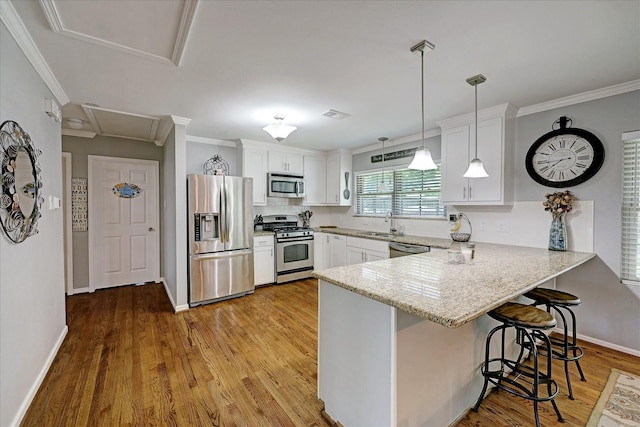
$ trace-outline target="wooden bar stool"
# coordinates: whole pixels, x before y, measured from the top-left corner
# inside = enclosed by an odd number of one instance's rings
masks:
[[[575,315],[570,307],[580,305],[582,301],[576,296],[569,293],[552,289],[542,288],[536,288],[524,294],[524,296],[535,301],[533,305],[545,305],[550,314],[552,307],[562,320],[563,328],[563,338],[559,339],[554,337],[550,337],[551,349],[551,354],[554,359],[563,361],[567,383],[569,399],[574,400],[568,366],[569,362],[575,362],[580,375],[581,381],[587,381],[580,366],[579,360],[583,355],[583,350],[577,345],[576,332],[576,320]],[[571,319],[571,337],[569,334],[567,320],[564,312],[568,313]],[[540,351],[548,351],[538,346]]]
[[[558,386],[551,376],[552,362],[550,351],[545,355],[540,355],[546,366],[539,366],[539,355],[535,341],[542,341],[549,349],[550,343],[549,338],[543,331],[553,328],[558,324],[551,314],[534,306],[508,302],[489,312],[488,316],[502,323],[489,332],[486,340],[485,359],[481,369],[484,380],[483,388],[473,410],[477,412],[485,394],[489,383],[514,395],[533,401],[534,412],[536,427],[540,426],[537,403],[550,400],[559,421],[563,421],[554,399],[558,392]],[[533,361],[531,366],[523,364],[522,358],[525,347],[521,345],[519,354],[516,360],[508,359],[505,355],[505,331],[511,327],[515,328],[517,336],[521,337],[528,344],[526,348],[530,348]],[[497,331],[501,331],[501,352],[500,357],[490,358],[490,347],[493,336]],[[546,394],[542,389],[546,384]]]

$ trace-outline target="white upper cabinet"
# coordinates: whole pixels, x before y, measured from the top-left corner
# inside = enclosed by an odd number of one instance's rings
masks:
[[[444,205],[500,205],[511,204],[513,200],[513,149],[515,134],[514,127],[516,108],[507,103],[499,106],[478,111],[478,139],[477,156],[483,163],[489,177],[470,179],[463,177],[470,161],[475,157],[475,123],[473,113],[442,121],[438,123],[442,129],[442,201]]]
[[[241,160],[241,173],[243,177],[249,177],[253,178],[253,206],[265,206],[267,203],[267,150],[248,145],[240,144],[238,147],[238,156]]]
[[[268,156],[268,168],[269,172],[276,172],[303,173],[303,157],[301,154],[276,151],[269,151]]]
[[[321,159],[317,156],[305,156],[305,167],[304,171],[306,190],[306,204],[311,205],[319,205],[350,206],[352,201],[353,193],[351,189],[352,177],[351,171],[352,167],[352,156],[350,152],[345,150],[341,150],[331,153]],[[344,197],[349,194],[349,198]],[[349,192],[345,192],[348,188]]]
[[[325,178],[327,167],[327,158],[322,155],[304,155],[304,162],[305,190],[305,203],[308,205],[323,205],[327,203],[327,187]]]

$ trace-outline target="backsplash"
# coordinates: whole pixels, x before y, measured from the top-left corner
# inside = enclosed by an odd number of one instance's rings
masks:
[[[505,244],[546,248],[548,244],[549,229],[551,222],[551,215],[543,210],[542,201],[527,201],[525,202],[516,202],[511,206],[460,206],[459,210],[452,207],[448,208],[448,213],[464,212],[470,219],[473,229],[471,240],[477,242]],[[593,252],[594,248],[594,201],[580,200],[575,202],[573,211],[566,217],[568,229],[569,250]],[[448,220],[433,220],[396,218],[396,227],[404,226],[405,234],[431,237],[450,238],[450,229],[452,225]],[[333,209],[331,219],[335,226],[375,231],[389,231],[389,225],[383,218],[363,217],[353,217],[353,209],[340,213],[338,209]]]
[[[322,225],[331,225],[330,221],[331,219],[331,207],[315,206],[307,206],[302,203],[301,199],[274,197],[267,197],[267,206],[254,206],[254,216],[259,215],[265,216],[266,215],[284,214],[291,215],[298,215],[301,211],[309,210],[313,212],[310,223],[311,227],[318,227]],[[302,225],[302,221],[300,219],[298,224]]]

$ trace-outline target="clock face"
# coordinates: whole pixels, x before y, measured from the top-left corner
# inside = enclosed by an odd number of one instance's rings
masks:
[[[536,181],[544,185],[552,187],[565,187],[580,184],[595,175],[602,165],[604,158],[604,148],[599,139],[591,133],[581,129],[564,128],[550,132],[538,139],[530,148],[526,158],[526,165],[529,175]]]

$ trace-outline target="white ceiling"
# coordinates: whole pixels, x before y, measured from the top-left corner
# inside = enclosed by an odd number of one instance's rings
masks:
[[[435,44],[435,51],[425,54],[426,129],[437,129],[436,121],[473,111],[474,91],[464,80],[482,72],[488,81],[477,88],[479,109],[507,102],[524,107],[600,88],[640,79],[640,1],[295,1],[127,0],[75,1],[63,0],[16,1],[11,2],[72,104],[62,108],[66,118],[83,114],[82,104],[96,104],[102,108],[153,117],[172,115],[193,119],[186,130],[189,135],[224,140],[241,138],[274,142],[262,129],[277,114],[287,115],[285,123],[299,127],[282,145],[328,150],[340,147],[357,148],[375,143],[380,136],[396,138],[420,133],[420,58],[408,50],[423,38]],[[345,120],[334,120],[321,115],[331,108],[351,115]],[[85,130],[95,130],[86,122]]]

